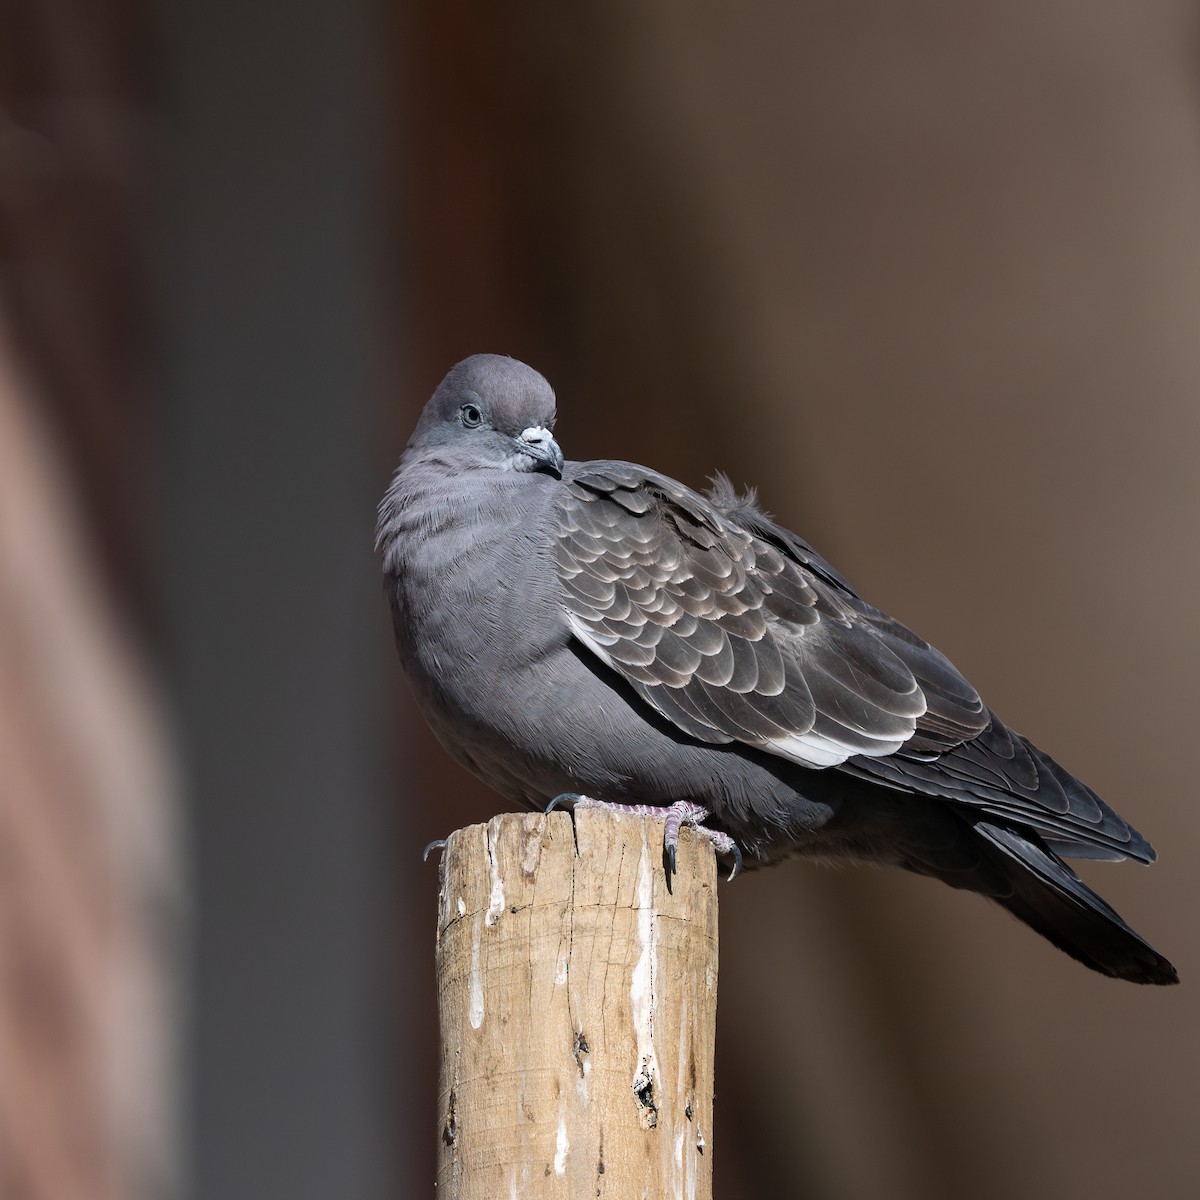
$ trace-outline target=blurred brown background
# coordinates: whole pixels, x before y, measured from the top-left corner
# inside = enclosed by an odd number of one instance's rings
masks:
[[[1195,998],[1197,813],[1190,774],[1200,579],[1200,7],[1192,3],[1024,0],[1008,5],[705,4],[211,3],[158,8],[135,0],[2,0],[0,11],[0,1195],[27,1200],[166,1196],[378,1198],[429,1194],[434,1154],[432,936],[436,871],[417,858],[425,841],[496,811],[495,797],[447,761],[413,711],[395,660],[370,545],[374,504],[424,399],[452,362],[479,349],[511,353],[542,368],[560,394],[559,436],[569,457],[632,456],[695,483],[722,467],[841,567],[865,595],[939,644],[1008,720],[1093,784],[1159,846],[1153,870],[1097,864],[1086,876],[1182,970],[1183,987],[1149,991],[1093,976],[982,901],[899,875],[786,866],[723,890],[716,1169],[720,1200],[778,1194],[825,1198],[1194,1196],[1200,1172],[1200,1005]]]

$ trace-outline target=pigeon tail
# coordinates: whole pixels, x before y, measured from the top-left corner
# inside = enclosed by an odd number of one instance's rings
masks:
[[[1136,983],[1162,985],[1178,983],[1176,968],[1154,949],[1033,834],[976,820],[972,825],[984,855],[979,869],[968,881],[940,874],[945,882],[982,891],[1067,954],[1102,974]]]

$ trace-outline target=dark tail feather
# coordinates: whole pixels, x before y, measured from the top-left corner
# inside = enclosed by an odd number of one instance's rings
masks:
[[[1137,983],[1162,985],[1178,983],[1175,967],[1130,928],[1116,912],[1084,884],[1070,868],[1031,835],[978,820],[973,829],[983,839],[989,868],[988,893],[1008,910],[1068,954],[1093,969],[1107,975]]]

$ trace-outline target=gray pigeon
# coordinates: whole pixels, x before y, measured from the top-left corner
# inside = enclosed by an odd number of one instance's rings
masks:
[[[1063,862],[1063,858],[1154,861],[1152,847],[1089,788],[998,719],[942,653],[860,597],[834,567],[722,479],[705,495],[646,468],[622,461],[566,462],[553,437],[556,397],[543,376],[510,357],[478,355],[454,366],[428,402],[380,507],[377,533],[400,656],[426,718],[449,753],[511,801],[540,808],[563,793],[642,811],[668,808],[668,879],[678,823],[705,824],[719,849],[743,855],[748,868],[798,853],[819,860],[892,864],[992,898],[1070,955],[1099,972],[1138,983],[1177,983],[1177,972]]]

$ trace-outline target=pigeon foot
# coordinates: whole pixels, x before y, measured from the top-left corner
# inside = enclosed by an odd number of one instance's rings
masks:
[[[572,807],[593,807],[630,815],[665,818],[665,825],[663,846],[664,867],[669,891],[676,868],[676,857],[679,831],[682,826],[690,826],[712,843],[718,854],[733,857],[733,865],[727,880],[732,880],[741,870],[743,861],[740,848],[729,835],[706,827],[703,823],[710,815],[708,810],[690,801],[677,801],[669,806],[633,805],[598,800],[578,793],[564,793],[554,798],[545,809],[548,813],[561,803],[570,803]]]

